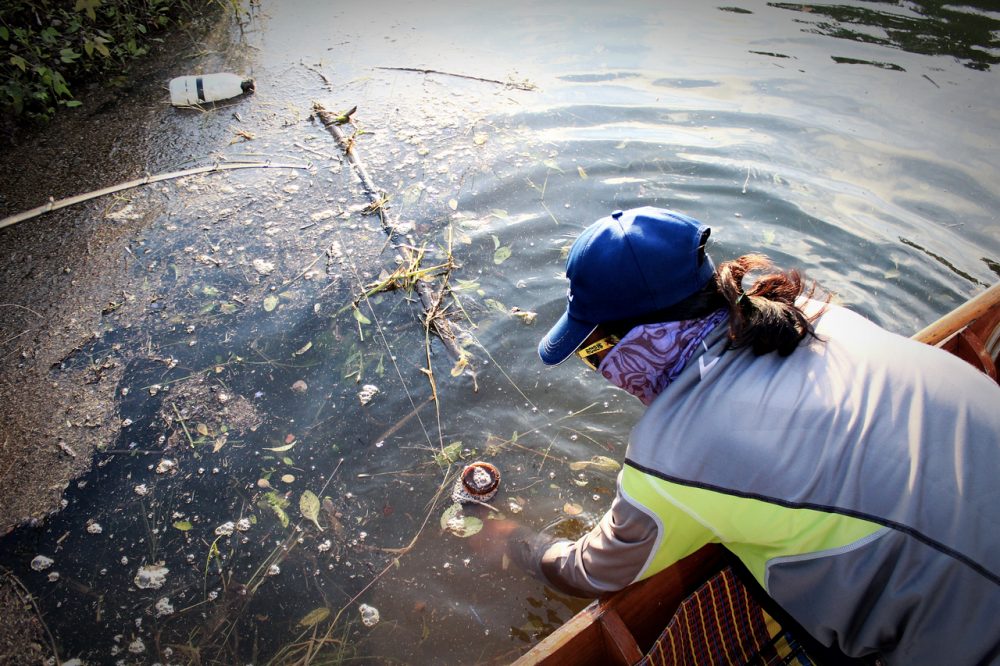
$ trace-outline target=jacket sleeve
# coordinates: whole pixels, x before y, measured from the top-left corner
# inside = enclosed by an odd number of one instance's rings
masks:
[[[564,593],[585,597],[594,597],[621,589],[668,566],[713,539],[711,532],[680,509],[657,519],[647,510],[643,509],[622,492],[620,476],[619,487],[610,509],[592,530],[576,541],[551,539],[523,528],[513,535],[507,552],[515,562],[525,570]]]
[[[561,540],[551,544],[541,555],[539,570],[555,588],[574,595],[592,597],[621,589],[636,580],[655,548],[659,530],[653,519],[618,493],[609,510],[589,533],[575,541]]]

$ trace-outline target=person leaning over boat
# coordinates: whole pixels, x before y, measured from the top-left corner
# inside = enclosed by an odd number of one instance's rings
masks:
[[[722,543],[743,562],[762,587],[818,641],[854,657],[877,655],[888,664],[971,664],[1000,662],[1000,385],[946,352],[889,332],[845,308],[814,299],[797,272],[775,270],[764,256],[749,255],[715,266],[705,247],[711,230],[694,219],[675,212],[647,207],[613,213],[584,230],[571,248],[566,265],[569,288],[567,309],[537,349],[544,364],[556,365],[575,355],[649,407],[631,433],[613,504],[594,529],[576,541],[550,539],[512,521],[491,521],[474,548],[501,548],[522,567],[563,592],[596,597],[652,575],[711,542]]]

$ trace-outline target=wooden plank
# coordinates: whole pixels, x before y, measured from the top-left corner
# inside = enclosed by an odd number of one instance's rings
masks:
[[[977,319],[1000,305],[1000,283],[998,283],[941,318],[915,334],[912,338],[931,345],[935,345],[943,341]]]
[[[724,566],[726,559],[725,550],[717,544],[710,544],[668,568],[623,590],[606,596],[592,603],[515,662],[515,666],[543,665],[548,666],[583,666],[596,665],[605,666],[611,663],[600,620],[609,611],[616,613],[635,638],[640,651],[648,650],[681,602],[710,576]]]
[[[605,644],[605,652],[608,658],[606,663],[610,666],[631,666],[642,659],[643,654],[628,627],[624,623],[618,613],[613,610],[606,609],[599,619],[598,623],[601,628]]]

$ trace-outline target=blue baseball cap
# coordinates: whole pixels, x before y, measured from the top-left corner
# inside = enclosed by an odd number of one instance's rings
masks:
[[[574,353],[599,324],[636,318],[671,306],[700,290],[714,277],[715,268],[711,259],[702,249],[711,229],[689,216],[655,207],[643,207],[624,211],[616,211],[585,229],[571,246],[566,265],[566,274],[570,281],[566,311],[540,342],[538,348],[539,357],[547,365],[559,364]]]

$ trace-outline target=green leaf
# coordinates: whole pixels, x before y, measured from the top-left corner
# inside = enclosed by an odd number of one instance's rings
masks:
[[[181,531],[187,531],[192,530],[193,526],[191,522],[186,520],[180,520],[173,523],[173,527]]]
[[[512,253],[512,250],[510,246],[504,246],[497,248],[494,254],[493,260],[495,265],[500,265],[510,257]]]
[[[213,297],[217,296],[221,293],[218,288],[211,286],[204,286],[202,289],[202,293],[206,296]]]
[[[277,306],[279,302],[279,297],[275,295],[270,295],[264,298],[263,307],[266,312],[270,312],[274,310]]]
[[[353,310],[353,315],[356,320],[363,325],[371,324],[371,322],[356,306]]]
[[[476,517],[463,515],[462,510],[462,505],[458,503],[454,503],[445,510],[441,516],[440,523],[442,530],[449,532],[461,538],[471,537],[483,529],[483,521]]]
[[[64,48],[60,50],[60,60],[64,63],[72,63],[79,58],[80,58],[81,54],[77,52],[70,48]]]
[[[0,39],[7,41],[9,40],[9,32],[7,28],[3,26],[0,26]]]
[[[19,68],[22,72],[26,72],[27,63],[24,58],[19,56],[13,55],[10,58],[10,63],[15,66]]]
[[[288,506],[288,500],[277,493],[277,491],[272,490],[265,494],[258,505],[264,508],[270,508],[275,514],[282,526],[287,528],[289,524],[289,519],[287,514],[284,509]]]
[[[92,21],[96,19],[96,10],[101,4],[101,0],[77,0],[75,4],[74,10],[78,12],[85,10],[87,15]]]
[[[440,466],[445,467],[455,462],[460,459],[462,444],[461,442],[455,442],[447,446],[446,446],[439,452],[434,455],[434,459]]]
[[[300,498],[299,507],[300,511],[304,517],[312,521],[316,526],[318,530],[322,531],[322,527],[318,521],[318,517],[320,506],[320,501],[316,495],[311,490],[305,490]]]
[[[295,441],[291,443],[286,445],[271,448],[265,447],[264,450],[276,452],[284,452],[289,450],[293,448],[298,441]]]

